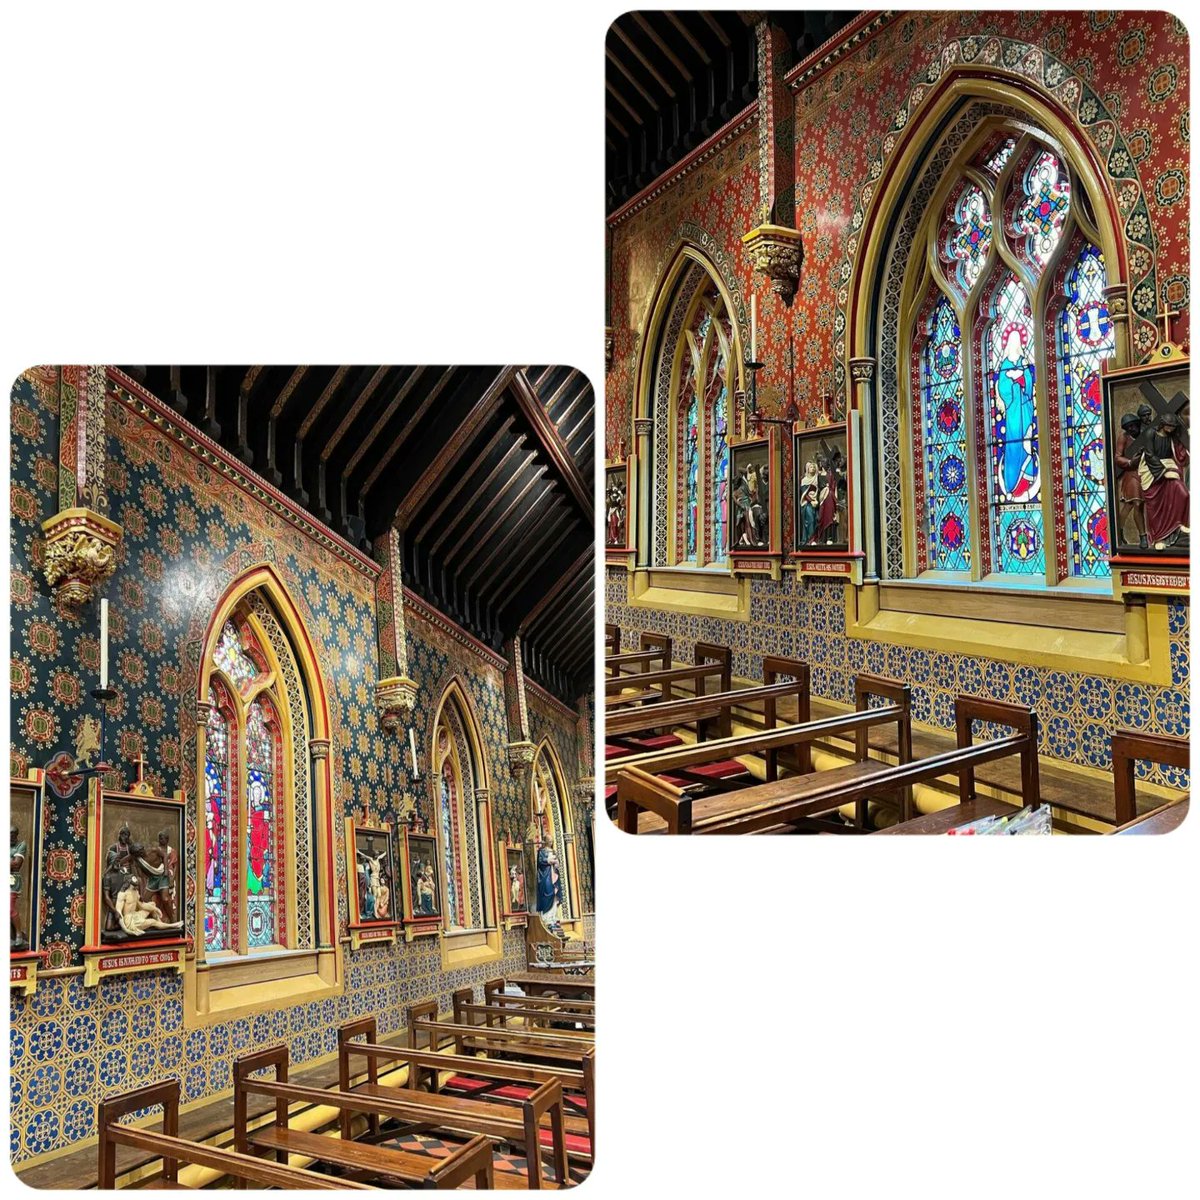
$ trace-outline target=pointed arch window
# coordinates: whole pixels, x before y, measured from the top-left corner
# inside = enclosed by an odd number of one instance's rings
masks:
[[[678,512],[673,561],[679,565],[706,566],[726,562],[729,463],[730,379],[733,331],[721,293],[705,279],[693,298],[683,335],[679,340],[678,383],[673,396],[676,454],[674,490]]]
[[[913,574],[945,573],[948,579],[1054,584],[1107,578],[1110,546],[1103,490],[1104,443],[1100,409],[1100,373],[1116,346],[1105,300],[1106,270],[1090,202],[1065,156],[1037,131],[992,126],[964,145],[947,166],[924,219],[925,252],[911,255],[905,287],[913,303],[904,380],[910,380],[914,508],[919,517],[909,541]]]
[[[205,730],[204,887],[204,944],[206,953],[243,955],[290,947],[283,875],[289,850],[284,813],[291,810],[290,787],[284,760],[284,713],[290,700],[286,685],[270,661],[244,611],[225,621],[212,656]]]

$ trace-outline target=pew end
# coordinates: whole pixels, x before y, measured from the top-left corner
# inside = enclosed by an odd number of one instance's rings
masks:
[[[649,812],[663,820],[669,834],[690,834],[692,825],[692,797],[682,790],[636,767],[630,767],[618,773],[618,828],[627,833],[637,834],[640,812]]]
[[[1190,754],[1190,741],[1165,735],[1140,732],[1128,729],[1119,729],[1113,732],[1111,743],[1115,798],[1115,822],[1118,828],[1128,825],[1137,819],[1136,793],[1136,763],[1142,761],[1184,769],[1189,768]]]

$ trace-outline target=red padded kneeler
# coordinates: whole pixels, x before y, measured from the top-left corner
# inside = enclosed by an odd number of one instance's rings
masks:
[[[724,760],[717,762],[697,765],[688,769],[693,773],[715,779],[725,779],[749,773],[747,767],[736,760]],[[659,777],[675,786],[684,786],[695,781],[667,774]]]

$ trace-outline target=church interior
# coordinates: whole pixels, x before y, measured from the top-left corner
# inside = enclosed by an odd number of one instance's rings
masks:
[[[23,372],[12,389],[10,868],[11,1165],[29,1187],[570,1187],[590,1173],[595,1111],[594,667],[595,449],[593,385],[578,371],[560,366],[98,366],[45,366]]]
[[[1069,835],[1166,833],[1187,815],[1189,714],[1189,37],[1182,21],[1162,11],[630,12],[613,22],[606,41],[606,242],[604,798],[608,815],[626,833]]]

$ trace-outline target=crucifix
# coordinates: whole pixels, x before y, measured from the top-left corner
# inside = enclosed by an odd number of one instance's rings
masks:
[[[135,782],[139,788],[144,786],[144,770],[146,763],[143,752],[139,752],[138,756],[132,761],[137,769],[137,776]]]
[[[1163,341],[1168,344],[1172,344],[1171,331],[1171,320],[1179,315],[1179,311],[1171,309],[1169,302],[1165,301],[1163,310],[1158,313],[1157,316],[1163,327]]]

